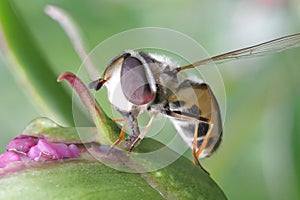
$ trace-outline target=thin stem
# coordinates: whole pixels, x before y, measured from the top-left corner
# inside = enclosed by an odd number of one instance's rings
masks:
[[[45,13],[49,16],[54,20],[58,22],[65,32],[69,38],[72,44],[78,55],[81,59],[91,79],[91,80],[95,80],[99,75],[98,71],[95,68],[87,53],[83,44],[83,40],[81,36],[80,32],[75,23],[69,15],[63,10],[59,8],[52,5],[49,5],[45,7]]]
[[[65,72],[58,77],[57,81],[59,82],[63,80],[66,80],[71,86],[78,95],[84,105],[89,113],[97,128],[98,132],[100,136],[101,144],[108,145],[112,144],[112,141],[115,137],[111,135],[118,135],[119,132],[113,131],[112,133],[112,130],[110,126],[113,126],[112,122],[107,117],[98,106],[96,102],[92,96],[90,94],[87,88],[81,80],[74,74],[70,72]]]

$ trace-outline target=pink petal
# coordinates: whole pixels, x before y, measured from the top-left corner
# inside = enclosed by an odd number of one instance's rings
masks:
[[[41,154],[41,151],[37,145],[32,147],[31,147],[27,154],[27,158],[28,157],[33,160],[38,160]]]
[[[31,148],[27,154],[27,158],[28,157],[33,160],[52,160],[66,158],[72,158],[79,157],[79,150],[76,145],[72,144],[68,146],[66,144],[60,143],[55,143],[49,142],[44,139],[40,139],[36,145],[32,147]]]
[[[41,150],[42,154],[49,155],[53,156],[53,159],[61,159],[62,157],[62,155],[61,155],[56,151],[55,146],[53,143],[49,142],[48,141],[44,139],[41,139],[39,140],[37,145],[40,150]]]
[[[22,135],[15,138],[11,141],[8,143],[7,148],[6,146],[7,151],[13,151],[21,153],[27,153],[31,147],[37,144],[38,139],[35,137]]]
[[[7,163],[16,161],[20,161],[22,160],[21,155],[18,154],[14,152],[6,152],[0,155],[0,168],[2,168],[6,166],[7,164]]]
[[[43,139],[40,139],[36,145],[31,148],[27,154],[27,158],[28,156],[30,159],[38,161],[39,160],[51,160],[56,159],[59,157],[60,157],[56,151],[53,145],[49,142]]]
[[[54,160],[57,159],[55,156],[47,151],[43,151],[39,148],[41,147],[37,145],[31,148],[27,154],[27,157],[33,160],[38,161]]]
[[[70,144],[68,147],[72,154],[73,159],[74,158],[79,157],[79,152],[80,154],[78,147],[74,144]]]
[[[52,143],[53,146],[58,154],[61,154],[59,155],[63,158],[68,158],[72,157],[72,153],[66,144],[60,143]]]

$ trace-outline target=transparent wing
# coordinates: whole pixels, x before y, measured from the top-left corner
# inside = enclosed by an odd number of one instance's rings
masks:
[[[234,60],[248,58],[252,57],[263,56],[269,54],[280,52],[288,49],[295,48],[300,46],[300,33],[292,35],[291,35],[279,38],[253,46],[244,48],[226,53],[209,58],[202,60],[196,62],[192,64],[184,66],[182,66],[176,69],[177,71],[181,71],[185,69],[192,68],[197,66],[209,64],[213,62],[217,64],[228,62]]]

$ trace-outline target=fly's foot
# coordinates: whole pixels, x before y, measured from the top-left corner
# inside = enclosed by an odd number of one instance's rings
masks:
[[[129,155],[134,148],[134,146],[132,146],[136,140],[137,138],[136,136],[132,135],[131,135],[127,137],[122,144],[122,145],[124,149],[128,149],[128,153]]]

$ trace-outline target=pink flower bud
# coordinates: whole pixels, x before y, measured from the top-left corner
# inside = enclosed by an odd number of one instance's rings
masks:
[[[25,154],[29,151],[31,147],[37,144],[38,140],[38,138],[30,136],[23,135],[19,135],[21,136],[18,136],[11,141],[10,141],[6,147],[7,151],[14,151],[19,153],[23,153]]]
[[[66,158],[75,158],[80,156],[80,151],[76,145],[72,144],[68,145],[63,143],[56,143],[50,142],[44,139],[32,136],[20,135],[8,143],[7,148],[7,152],[0,155],[0,168],[4,168],[9,162],[18,161],[22,161],[29,160],[25,158],[29,158],[31,160],[39,161],[52,160],[56,160]]]
[[[17,153],[15,152],[6,152],[0,155],[0,168],[2,168],[6,166],[9,162],[20,161],[22,160],[21,156]]]

